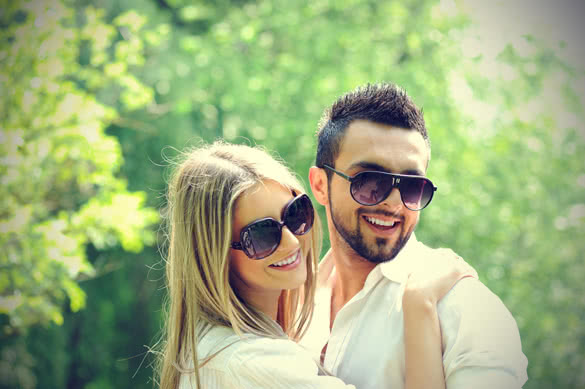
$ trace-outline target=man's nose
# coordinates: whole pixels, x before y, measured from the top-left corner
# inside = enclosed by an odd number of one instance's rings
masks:
[[[382,205],[384,205],[388,207],[391,211],[392,212],[396,212],[402,209],[403,203],[402,201],[400,192],[398,188],[394,187],[391,191],[389,195],[382,201]]]

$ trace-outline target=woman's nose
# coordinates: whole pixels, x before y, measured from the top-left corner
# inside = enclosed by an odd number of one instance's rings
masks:
[[[280,244],[278,250],[284,252],[289,252],[296,248],[300,247],[300,242],[297,235],[292,233],[287,226],[283,226],[282,231],[282,235]]]

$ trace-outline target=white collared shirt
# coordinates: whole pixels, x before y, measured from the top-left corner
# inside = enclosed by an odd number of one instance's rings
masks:
[[[331,290],[327,285],[335,271],[332,256],[326,255],[319,267],[319,280],[314,317],[308,332],[300,343],[312,351],[314,358],[318,358],[323,348],[327,343],[324,367],[336,376],[358,388],[375,389],[387,388],[396,389],[404,388],[405,374],[402,298],[408,274],[420,267],[428,267],[440,252],[417,241],[413,234],[401,252],[391,261],[378,265],[370,272],[361,291],[340,309],[330,332]],[[527,360],[522,351],[520,338],[516,322],[501,300],[479,281],[471,278],[464,278],[437,305],[441,325],[444,372],[448,389],[475,388],[504,389],[521,388],[527,379]]]
[[[201,389],[274,389],[278,388],[289,389],[357,389],[352,385],[347,385],[335,377],[318,375],[318,369],[317,360],[313,359],[309,352],[291,340],[285,339],[276,339],[250,335],[240,338],[231,328],[216,326],[209,331],[198,343],[197,348],[198,356],[202,360],[211,355],[217,354],[200,368]],[[197,388],[193,374],[183,373],[180,379],[179,389],[190,389]]]

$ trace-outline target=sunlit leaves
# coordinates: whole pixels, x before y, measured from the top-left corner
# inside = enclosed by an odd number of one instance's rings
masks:
[[[80,209],[73,222],[80,234],[88,236],[90,242],[100,249],[110,247],[119,242],[125,250],[137,252],[142,249],[144,243],[150,244],[154,243],[154,236],[152,231],[148,230],[149,226],[158,220],[157,213],[153,210],[143,210],[145,197],[143,193],[118,193],[106,195],[104,198],[94,197]]]
[[[6,2],[2,40],[0,81],[0,176],[1,310],[12,317],[12,325],[24,327],[36,321],[61,323],[63,302],[68,300],[71,310],[81,309],[84,299],[74,278],[93,275],[84,247],[99,252],[119,245],[132,252],[155,240],[148,227],[157,217],[144,204],[160,204],[165,185],[157,161],[164,146],[179,148],[220,137],[237,143],[261,144],[281,155],[305,181],[315,153],[314,134],[321,111],[342,93],[367,82],[389,80],[404,86],[424,112],[432,143],[432,155],[428,175],[439,188],[431,206],[424,210],[416,234],[431,246],[451,246],[479,270],[481,279],[502,298],[517,320],[529,362],[529,388],[583,386],[584,315],[583,252],[585,182],[583,101],[585,86],[583,70],[567,62],[578,50],[543,43],[537,34],[517,34],[531,13],[515,2],[513,24],[495,18],[483,33],[460,12],[460,0],[424,1],[232,1],[210,2],[185,0],[100,2],[105,9],[78,4],[74,12],[57,1]],[[128,285],[124,274],[113,272],[104,289],[96,279],[93,297],[101,301],[89,325],[99,335],[116,332],[111,323],[124,313],[138,311],[156,322],[159,314],[131,309],[128,301],[147,300]],[[92,343],[80,353],[90,367],[118,357],[113,350],[99,362]],[[122,168],[132,187],[146,190],[149,196],[125,191],[126,183],[117,177]],[[87,387],[118,387],[102,374]],[[21,3],[32,16],[21,23],[13,12]],[[478,14],[488,16],[494,2],[477,2]],[[556,23],[555,33],[565,26]],[[75,354],[68,348],[62,355]]]
[[[76,311],[84,307],[86,297],[77,282],[80,276],[91,277],[95,272],[85,253],[89,244],[102,248],[120,245],[126,250],[136,252],[155,240],[150,226],[157,221],[157,213],[144,207],[144,193],[127,191],[125,181],[117,176],[123,160],[117,139],[104,133],[104,128],[117,117],[116,107],[108,107],[80,86],[91,78],[90,84],[99,85],[115,79],[123,86],[121,99],[131,108],[140,108],[152,101],[152,92],[129,73],[127,65],[108,64],[104,73],[95,71],[110,58],[107,53],[117,36],[116,27],[103,23],[103,9],[85,8],[83,23],[77,26],[73,11],[59,2],[22,2],[23,23],[11,22],[3,33],[0,51],[3,91],[0,110],[3,114],[0,129],[0,171],[1,175],[0,252],[0,311],[10,319],[2,329],[4,335],[20,331],[38,323],[63,323],[63,303],[68,301],[71,310]],[[124,58],[130,65],[141,63],[142,42],[129,41]],[[128,14],[117,23],[133,32],[140,28],[140,17],[136,14]],[[93,51],[92,60],[85,68],[78,62],[80,48],[88,41]]]

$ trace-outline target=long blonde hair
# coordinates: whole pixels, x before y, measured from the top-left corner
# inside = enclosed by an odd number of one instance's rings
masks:
[[[321,246],[321,224],[316,213],[314,226],[310,233],[312,238],[307,261],[307,279],[299,288],[283,291],[279,301],[277,323],[239,298],[230,285],[229,278],[233,212],[236,201],[243,192],[260,184],[265,180],[273,180],[298,193],[306,193],[300,182],[288,168],[260,148],[241,145],[233,145],[218,141],[211,145],[200,147],[185,153],[183,160],[174,171],[169,184],[167,195],[166,217],[168,238],[168,249],[166,268],[168,296],[165,332],[161,345],[158,370],[160,389],[177,389],[182,373],[193,373],[199,388],[200,384],[199,367],[203,365],[197,356],[197,343],[213,325],[231,327],[238,335],[249,334],[271,337],[288,337],[296,341],[304,334],[312,315],[316,281],[316,268]]]

